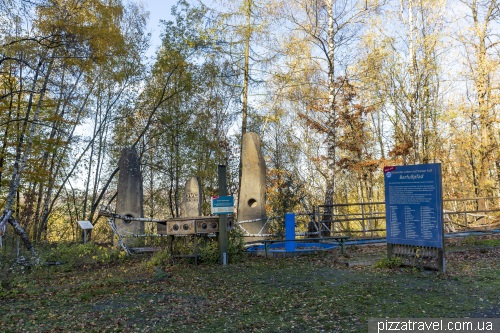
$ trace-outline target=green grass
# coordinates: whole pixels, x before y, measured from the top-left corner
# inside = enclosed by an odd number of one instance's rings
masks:
[[[492,249],[486,254],[474,249],[466,253],[448,254],[447,259],[448,274],[400,268],[385,268],[365,267],[349,269],[336,263],[341,257],[335,252],[320,255],[282,259],[249,258],[246,262],[225,266],[197,266],[186,264],[166,268],[166,276],[155,279],[159,275],[147,267],[148,258],[140,258],[112,264],[83,266],[68,271],[62,266],[39,270],[36,276],[28,274],[24,284],[10,289],[0,300],[0,332],[36,331],[127,332],[319,332],[366,332],[368,318],[423,317],[468,317],[499,316],[500,262],[500,250]],[[351,259],[366,256],[371,250],[367,248],[349,252]],[[380,252],[380,248],[372,247],[374,253]]]
[[[450,252],[451,251],[459,251],[475,249],[480,248],[484,248],[495,247],[500,246],[500,240],[499,236],[493,235],[482,236],[476,235],[471,235],[464,238],[451,238],[447,239],[446,251]]]
[[[494,246],[500,246],[500,239],[487,239],[485,240],[479,240],[474,243],[477,245]]]

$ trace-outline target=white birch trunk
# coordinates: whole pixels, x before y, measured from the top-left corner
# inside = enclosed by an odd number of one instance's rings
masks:
[[[406,32],[408,39],[410,63],[409,65],[410,79],[410,125],[409,123],[412,140],[414,156],[414,164],[420,164],[419,133],[421,120],[422,116],[417,107],[417,94],[416,83],[417,65],[415,41],[416,41],[417,28],[415,23],[414,12],[414,0],[408,0],[408,28],[406,28],[404,17],[404,4],[405,0],[400,0],[400,4],[401,18],[405,27]]]
[[[11,210],[16,196],[17,190],[19,186],[20,180],[21,175],[24,170],[32,146],[35,129],[43,100],[45,94],[48,81],[50,74],[52,70],[53,58],[52,58],[45,76],[43,85],[32,122],[30,130],[30,135],[27,144],[23,159],[19,166],[19,161],[20,156],[18,154],[15,164],[12,176],[8,197],[6,203],[6,210]],[[19,167],[17,169],[17,164]]]
[[[335,168],[336,130],[336,120],[335,97],[335,84],[334,47],[334,32],[333,5],[333,0],[327,0],[328,14],[328,108],[329,112],[328,121],[327,150],[327,181],[324,205],[333,205],[335,178]],[[324,216],[322,220],[331,220],[331,215],[329,216]],[[332,214],[332,209],[326,209],[326,214]],[[332,231],[331,222],[325,224],[327,224]],[[323,233],[327,235],[329,231]]]
[[[417,28],[415,23],[414,10],[414,0],[408,0],[409,4],[409,24],[410,28],[409,49],[411,66],[410,70],[411,90],[411,94],[410,105],[412,117],[413,144],[414,148],[414,164],[420,164],[419,132],[422,119],[422,114],[417,105],[417,92],[416,81],[417,69],[416,48],[415,44],[416,40]]]
[[[21,175],[24,170],[32,146],[35,129],[39,115],[49,79],[53,66],[53,57],[52,55],[44,80],[43,87],[42,87],[30,130],[30,133],[23,159],[19,165],[20,155],[19,150],[23,147],[19,146],[11,181],[9,192],[6,202],[6,206],[4,212],[4,216],[3,220],[12,213],[12,207],[15,200],[18,187],[19,187]],[[24,230],[15,219],[11,218],[7,218],[8,222],[12,225],[14,229],[20,236],[28,250],[30,250],[34,257],[38,257]],[[29,110],[27,110],[26,120],[29,118]],[[22,141],[18,144],[22,146]],[[38,73],[35,77],[37,80]],[[35,79],[34,86],[36,83]]]

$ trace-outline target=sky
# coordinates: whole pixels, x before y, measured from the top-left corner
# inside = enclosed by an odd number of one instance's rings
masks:
[[[161,31],[160,20],[173,20],[171,13],[171,7],[177,3],[177,0],[141,0],[145,8],[149,13],[149,18],[148,29],[152,34],[151,45],[147,53],[148,58],[154,56],[157,48],[160,44],[160,35]]]
[[[149,18],[147,31],[152,34],[150,47],[146,55],[149,59],[153,58],[155,55],[157,47],[161,44],[160,36],[161,32],[160,20],[172,20],[174,19],[171,13],[171,7],[176,4],[178,0],[141,0],[145,8],[149,13]],[[93,127],[91,120],[78,127],[75,134],[85,136],[91,136]],[[72,184],[79,189],[85,189],[85,180],[84,173],[81,173],[76,179],[71,179],[76,183]],[[130,0],[133,1],[139,1],[135,0]]]

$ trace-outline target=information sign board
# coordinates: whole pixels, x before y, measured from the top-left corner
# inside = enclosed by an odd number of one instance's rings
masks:
[[[393,166],[384,168],[385,197],[387,240],[387,244],[396,244],[443,248],[444,237],[442,219],[442,183],[441,164],[423,164],[419,165]]]
[[[90,221],[77,221],[81,228],[84,229],[92,229],[94,228]]]
[[[214,214],[230,214],[234,213],[234,198],[231,196],[215,196],[211,198],[211,213]]]

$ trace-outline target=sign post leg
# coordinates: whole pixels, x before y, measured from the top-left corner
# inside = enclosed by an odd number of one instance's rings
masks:
[[[285,214],[285,239],[295,239],[295,214],[293,213],[289,213]],[[289,241],[291,242],[285,242],[285,246],[286,252],[294,252],[295,250],[296,245],[294,241]]]
[[[88,230],[84,229],[84,244],[88,243],[87,242],[87,231]]]
[[[219,243],[220,261],[222,265],[227,265],[228,261],[228,246],[227,223],[227,215],[221,214],[219,217],[219,235],[218,239]],[[227,196],[226,173],[226,165],[218,165],[219,190],[218,196]]]
[[[438,258],[437,262],[438,266],[438,271],[442,273],[446,273],[445,260],[445,250],[442,248],[438,248],[438,254],[437,252]]]

